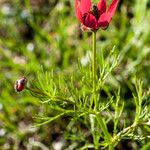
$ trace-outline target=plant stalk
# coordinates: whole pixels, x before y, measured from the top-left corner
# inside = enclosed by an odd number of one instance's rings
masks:
[[[96,61],[97,63],[96,56],[96,31],[93,31],[92,36],[93,47],[92,50],[93,50],[92,53],[93,51],[92,56],[92,67],[93,83],[93,98],[91,107],[94,103],[94,109],[96,112],[97,106],[97,98],[96,83],[96,78],[97,80],[96,73],[97,69],[97,65]],[[105,122],[102,118],[101,114],[100,114],[96,116],[97,118],[97,120],[104,134],[105,138],[105,139],[109,144],[111,137],[111,135],[109,134],[107,126]],[[110,142],[109,146],[109,150],[113,150],[114,148],[112,144]]]
[[[96,64],[96,31],[93,31],[92,34],[92,40],[93,44],[92,42],[93,46],[92,51],[93,49],[92,58],[92,68],[93,82],[93,99],[92,106],[94,102],[94,109],[96,110],[97,103],[96,100],[96,67],[97,69]]]

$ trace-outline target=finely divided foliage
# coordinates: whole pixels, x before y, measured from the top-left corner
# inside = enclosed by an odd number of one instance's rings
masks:
[[[90,62],[89,67],[84,67],[79,61],[77,71],[73,74],[67,74],[69,73],[60,74],[44,72],[43,68],[37,75],[37,79],[36,83],[30,84],[34,87],[25,86],[30,92],[35,96],[41,99],[41,101],[44,105],[48,105],[50,109],[57,113],[53,116],[40,116],[36,118],[41,123],[36,124],[35,127],[47,124],[60,118],[67,117],[69,122],[67,128],[66,135],[66,139],[73,141],[77,143],[76,148],[85,149],[92,148],[96,149],[105,148],[112,150],[118,145],[118,143],[124,139],[141,140],[139,141],[150,139],[149,135],[141,129],[144,128],[147,132],[149,129],[150,121],[148,115],[148,109],[147,105],[142,105],[148,101],[148,99],[144,100],[145,95],[149,96],[149,93],[144,93],[143,88],[143,82],[134,78],[134,85],[135,89],[132,94],[132,103],[135,102],[135,112],[131,115],[134,119],[129,124],[126,119],[126,114],[124,113],[125,107],[125,100],[119,95],[123,87],[117,87],[117,90],[113,91],[109,82],[109,78],[111,78],[113,73],[118,66],[121,58],[116,53],[115,47],[104,57],[103,51],[98,51],[102,55],[99,57],[97,56],[96,45],[96,35],[98,29],[101,28],[106,29],[108,26],[114,14],[119,0],[113,0],[108,9],[106,9],[106,0],[100,0],[98,4],[93,6],[92,10],[91,8],[92,4],[90,0],[75,0],[76,15],[81,24],[82,29],[84,30],[92,31],[93,36],[92,59],[89,55]],[[71,130],[74,125],[76,132]],[[111,88],[108,88],[108,83]]]
[[[52,149],[56,150],[60,149],[65,150],[84,150],[93,149],[98,150],[102,149],[117,150],[127,149],[138,150],[150,150],[150,80],[150,48],[149,44],[150,28],[149,22],[150,18],[150,6],[148,0],[121,1],[117,0],[76,0],[72,1],[66,0],[16,0],[14,1],[0,1],[0,79],[0,149],[41,149],[45,150]],[[22,76],[15,83],[14,89],[18,92],[14,92],[13,84],[18,75]]]

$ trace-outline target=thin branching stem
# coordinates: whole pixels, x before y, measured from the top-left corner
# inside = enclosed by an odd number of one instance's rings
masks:
[[[67,102],[74,104],[76,103],[73,101],[60,96],[52,96],[45,92],[41,91],[37,89],[34,89],[30,87],[26,86],[26,89],[29,90],[29,91],[34,93],[37,94],[41,95],[46,96],[49,98],[54,100],[54,99],[58,101],[61,101],[64,102],[62,101]]]
[[[128,136],[128,134],[132,132],[138,127],[141,125],[141,126],[145,125],[150,126],[150,121],[146,122],[139,122],[138,124],[135,122],[131,125],[125,128],[116,135],[114,135],[112,139],[113,139],[112,142],[114,144],[115,144],[119,141],[120,141],[122,137]]]

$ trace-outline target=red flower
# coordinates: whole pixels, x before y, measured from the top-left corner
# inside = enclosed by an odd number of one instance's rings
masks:
[[[21,92],[23,89],[24,91],[24,89],[26,85],[27,81],[26,77],[22,77],[16,81],[14,87],[17,92]]]
[[[87,30],[92,30],[92,31],[96,30],[100,28],[105,29],[107,28],[114,14],[119,1],[120,0],[113,0],[109,7],[107,11],[106,10],[106,0],[100,0],[98,4],[96,5],[98,6],[94,5],[93,4],[93,8],[92,5],[91,0],[75,0],[75,4],[76,14],[77,17],[81,23],[82,28],[84,31]]]

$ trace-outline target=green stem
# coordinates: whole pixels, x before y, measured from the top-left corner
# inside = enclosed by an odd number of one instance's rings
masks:
[[[93,31],[92,36],[93,42],[92,40],[93,44],[93,48],[92,59],[92,67],[93,83],[93,97],[92,106],[94,102],[94,110],[98,109],[97,108],[97,98],[96,83],[96,71],[97,67],[96,60],[96,32]],[[105,139],[107,142],[108,143],[109,143],[111,139],[111,135],[109,134],[108,129],[106,123],[102,118],[101,114],[100,114],[98,115],[97,116],[97,120],[104,134]],[[114,148],[112,144],[109,144],[109,150],[113,150]]]
[[[93,90],[91,104],[90,103],[92,109],[93,107],[94,105],[94,109],[96,112],[97,105],[97,101],[96,94],[97,96],[96,91],[96,31],[93,31],[92,34],[92,76],[93,86]],[[95,116],[93,119],[94,120],[92,125],[92,122],[91,124],[93,127],[93,129],[91,129],[92,131],[94,143],[94,146],[96,150],[98,149],[98,142],[96,136],[96,132],[94,131],[95,123],[94,124],[95,120]]]
[[[109,150],[113,150],[114,148],[113,144],[109,142],[111,142],[111,135],[109,133],[105,120],[104,121],[101,115],[102,114],[98,114],[97,116],[97,120],[104,134],[104,137],[107,143],[109,143]]]
[[[75,104],[75,102],[70,100],[63,97],[57,96],[52,96],[47,93],[44,92],[37,89],[34,89],[30,87],[27,86],[25,87],[27,91],[28,90],[31,92],[41,95],[48,97],[51,99],[54,99],[60,101],[64,101],[69,102],[73,104]]]
[[[93,42],[92,40],[93,44],[93,48],[92,59],[92,67],[93,81],[93,100],[92,105],[94,101],[94,109],[96,109],[96,33],[97,32],[93,31],[92,36]]]
[[[105,122],[102,118],[101,114],[98,114],[97,116],[97,120],[104,134],[107,141],[107,142],[110,141],[111,136],[110,135],[109,133]]]

